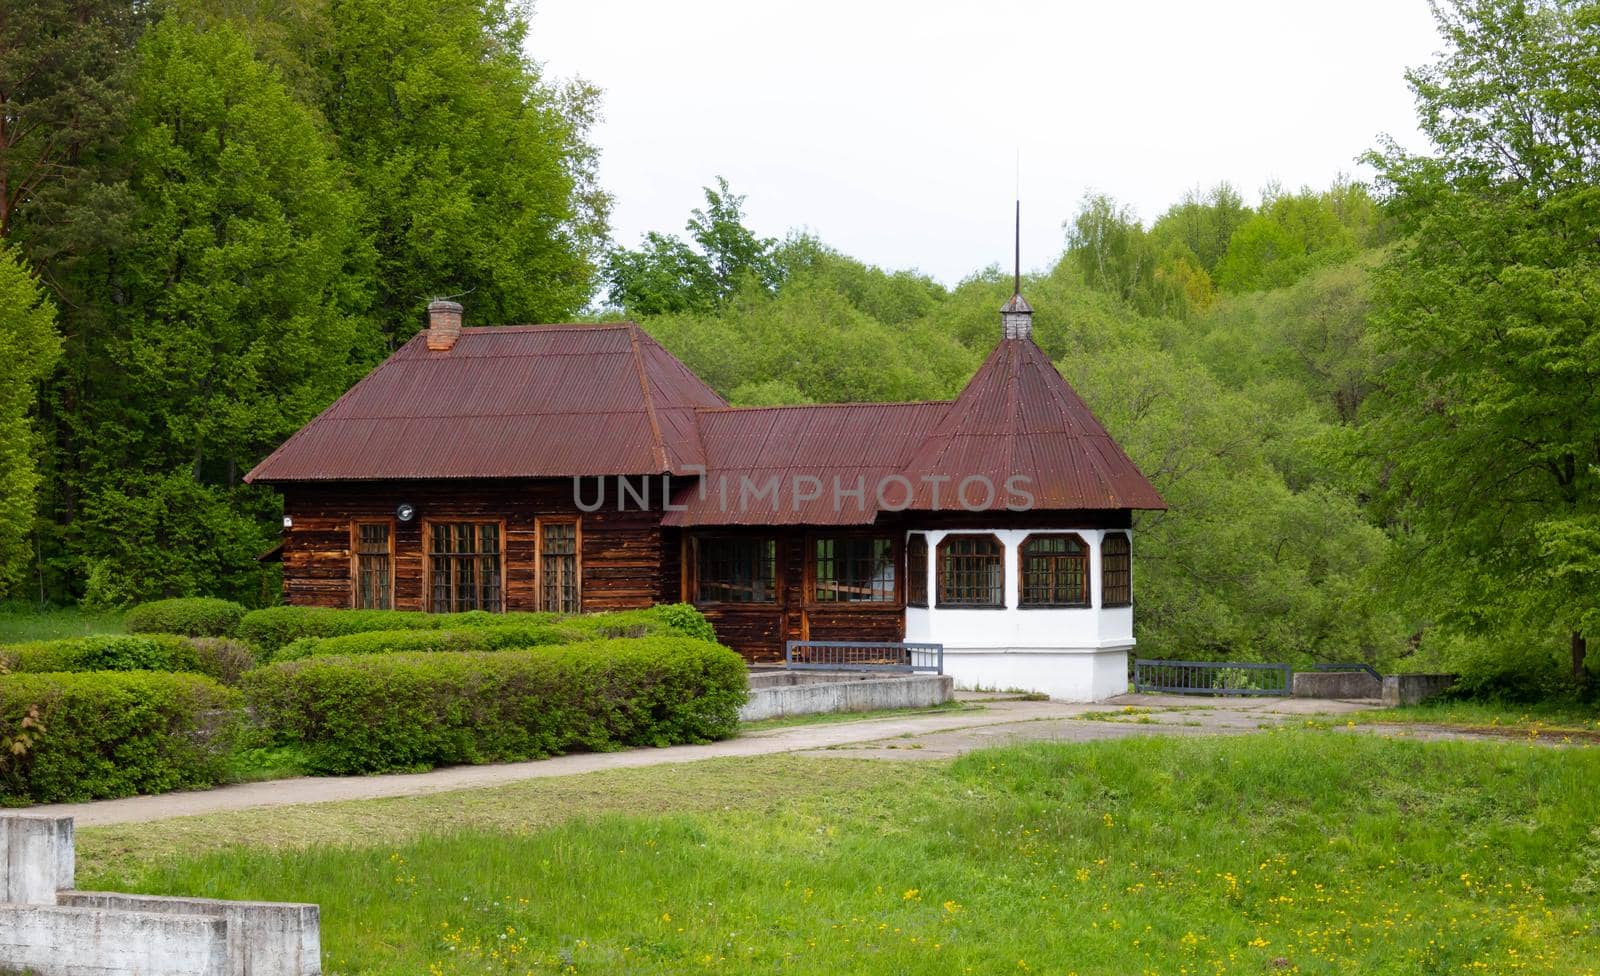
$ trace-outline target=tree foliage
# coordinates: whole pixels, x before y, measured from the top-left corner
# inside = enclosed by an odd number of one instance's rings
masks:
[[[1468,631],[1519,626],[1538,632],[1551,621],[1568,633],[1573,677],[1584,681],[1586,642],[1600,627],[1600,255],[1594,244],[1600,235],[1600,4],[1575,2],[1523,3],[1509,0],[1458,0],[1435,11],[1451,48],[1440,60],[1409,75],[1432,154],[1413,155],[1392,144],[1374,156],[1407,235],[1378,274],[1372,331],[1386,365],[1363,430],[1384,514],[1404,544],[1405,569],[1426,590],[1421,599],[1435,618]]]
[[[5,351],[0,357],[0,599],[13,593],[28,561],[39,474],[35,462],[36,452],[35,433],[31,421],[39,383],[51,372],[59,352],[54,309],[41,287],[14,249],[0,241],[0,349]]]
[[[705,207],[693,209],[686,227],[694,246],[673,235],[650,231],[639,250],[614,249],[605,259],[609,303],[636,315],[706,312],[723,306],[748,286],[770,292],[777,287],[782,273],[775,254],[777,241],[760,237],[743,225],[745,196],[733,194],[726,179],[718,176],[716,188],[704,187]]]

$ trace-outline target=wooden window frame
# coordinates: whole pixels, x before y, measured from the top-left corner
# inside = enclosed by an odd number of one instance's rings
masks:
[[[460,612],[448,608],[440,610],[433,607],[433,565],[435,557],[432,551],[432,530],[437,525],[457,525],[462,524],[498,526],[500,595],[499,606],[486,612],[505,613],[507,598],[507,551],[506,522],[505,518],[461,517],[423,520],[421,524],[421,545],[423,561],[422,604],[425,612],[436,613]]]
[[[906,597],[905,605],[909,607],[930,608],[933,589],[930,585],[928,534],[924,532],[910,532],[906,537],[902,544],[905,569],[904,590]],[[910,540],[914,537],[920,539],[922,556],[919,567],[912,567],[912,545]],[[917,579],[922,580],[922,597],[920,601],[914,599],[912,582]]]
[[[534,569],[536,604],[541,611],[556,612],[545,606],[544,577],[544,526],[555,524],[569,524],[574,526],[574,553],[578,608],[575,612],[581,613],[584,601],[583,584],[583,529],[581,516],[538,516],[534,521],[535,551]]]
[[[903,565],[903,545],[901,539],[893,533],[872,534],[850,533],[818,533],[807,535],[804,540],[803,568],[804,574],[803,604],[808,608],[844,611],[879,611],[903,608],[905,592],[901,569]],[[853,601],[817,598],[817,542],[832,540],[836,544],[842,542],[870,542],[887,541],[890,545],[890,562],[894,571],[893,590],[889,599]]]
[[[1043,531],[1030,533],[1022,539],[1017,548],[1018,556],[1017,566],[1018,608],[1031,610],[1042,609],[1093,609],[1090,557],[1093,550],[1082,536],[1076,532]],[[1027,546],[1037,539],[1073,539],[1082,549],[1081,555],[1076,557],[1061,553],[1062,558],[1079,558],[1082,564],[1082,602],[1029,602],[1027,598]]]
[[[782,606],[785,583],[783,541],[778,535],[715,533],[707,535],[686,533],[683,540],[685,558],[683,559],[684,601],[697,606],[770,609]],[[771,543],[773,548],[772,600],[746,602],[700,599],[699,560],[701,543],[720,541]]]
[[[396,548],[397,521],[394,517],[354,518],[350,524],[350,553],[351,579],[350,608],[355,609],[365,609],[359,606],[360,586],[360,555],[359,543],[360,527],[367,525],[383,525],[387,527],[389,569],[388,580],[388,609],[395,609],[395,580],[397,559]]]
[[[1131,535],[1125,531],[1108,531],[1103,534],[1101,542],[1101,604],[1103,608],[1112,608],[1131,607],[1133,603],[1131,543]],[[1126,562],[1125,569],[1121,571],[1126,573],[1126,599],[1113,601],[1106,599],[1107,558],[1110,554],[1107,550],[1106,542],[1115,537],[1120,539],[1126,548],[1120,555]]]
[[[930,595],[935,607],[956,610],[976,610],[983,611],[1007,609],[1006,601],[1004,565],[1006,553],[1005,543],[993,533],[973,532],[950,532],[940,539],[935,551],[935,565],[933,585]],[[972,539],[989,539],[999,549],[997,557],[1000,563],[999,603],[960,603],[950,602],[945,598],[944,583],[944,568],[947,548],[951,543]]]

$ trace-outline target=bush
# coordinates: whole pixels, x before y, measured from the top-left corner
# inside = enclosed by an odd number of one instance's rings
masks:
[[[201,662],[190,639],[165,633],[138,635],[103,635],[0,646],[0,666],[9,671],[26,672],[155,671],[200,672]]]
[[[250,647],[241,641],[219,637],[198,637],[189,639],[198,660],[198,671],[227,685],[238,685],[243,674],[256,666],[256,661]]]
[[[246,613],[236,634],[256,647],[262,660],[282,659],[281,651],[289,644],[307,638],[328,638],[375,632],[460,630],[480,628],[530,627],[555,624],[595,638],[637,637],[670,632],[714,642],[714,630],[699,611],[685,603],[634,610],[562,616],[550,613],[492,613],[477,611],[455,614],[435,614],[416,611],[350,610],[309,607],[275,607]],[[300,657],[311,653],[308,645],[293,652]]]
[[[236,684],[244,671],[254,666],[255,661],[248,647],[237,641],[221,638],[191,638],[168,634],[143,634],[139,635],[104,635],[7,645],[0,645],[0,670],[27,673],[61,672],[132,671],[189,672],[203,674],[228,684]]]
[[[308,637],[330,637],[369,632],[412,630],[432,630],[512,623],[547,623],[556,619],[558,615],[545,613],[496,614],[479,611],[456,614],[434,614],[415,611],[371,610],[348,610],[313,607],[280,606],[248,612],[242,620],[235,635],[256,647],[264,659],[270,659],[282,648],[295,640]]]
[[[0,677],[0,740],[13,741],[22,733],[30,740],[23,750],[0,755],[0,803],[68,802],[214,786],[224,777],[238,723],[238,694],[205,677],[195,674],[98,672],[74,674],[16,674]]]
[[[299,747],[311,772],[341,774],[427,768],[439,764],[518,761],[568,752],[707,741],[734,734],[738,708],[746,698],[746,669],[738,654],[715,644],[674,635],[639,639],[599,641],[510,652],[418,653],[318,656],[270,665],[245,676],[245,695],[275,747]]]
[[[231,601],[213,598],[198,597],[170,599],[141,604],[128,611],[124,619],[127,630],[132,633],[166,633],[197,637],[223,637],[232,636],[246,612],[244,606]]]
[[[408,630],[363,632],[334,637],[306,637],[298,639],[280,649],[274,657],[275,661],[295,660],[314,655],[360,655],[380,653],[499,651],[571,643],[593,638],[594,632],[558,624],[527,624],[493,627],[468,627],[455,630]]]

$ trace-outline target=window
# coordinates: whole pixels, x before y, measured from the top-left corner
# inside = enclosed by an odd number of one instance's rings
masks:
[[[1131,606],[1131,561],[1129,537],[1124,533],[1107,533],[1102,540],[1102,607]]]
[[[1088,548],[1081,538],[1072,534],[1035,534],[1027,537],[1022,544],[1020,554],[1021,588],[1020,607],[1089,607]]]
[[[814,599],[818,602],[863,603],[892,603],[896,601],[895,545],[892,538],[817,538],[813,544],[813,583]]]
[[[909,536],[906,546],[907,578],[907,601],[910,606],[924,607],[928,606],[928,551],[926,534],[914,533]]]
[[[539,571],[542,610],[563,613],[575,613],[580,611],[580,592],[578,546],[578,525],[576,521],[549,521],[540,519],[539,524]]]
[[[744,603],[775,603],[776,563],[776,541],[771,539],[747,538],[700,538],[693,541],[696,554],[693,601],[699,602]]]
[[[951,535],[945,537],[938,546],[938,605],[943,606],[977,608],[1004,608],[1003,548],[998,539],[990,535]]]
[[[392,609],[393,559],[391,541],[391,526],[386,522],[374,523],[356,523],[355,528],[355,591],[354,608],[359,609]]]
[[[431,594],[430,609],[435,612],[455,612],[473,610],[501,611],[502,605],[501,526],[497,523],[433,523],[428,526],[428,553]]]

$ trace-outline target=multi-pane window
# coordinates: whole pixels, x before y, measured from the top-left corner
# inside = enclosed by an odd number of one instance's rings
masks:
[[[928,606],[928,551],[926,534],[914,533],[909,536],[906,546],[907,580],[907,601],[910,606],[924,607]]]
[[[356,609],[392,609],[392,594],[393,566],[390,525],[386,523],[358,523],[355,528],[355,598],[354,605]]]
[[[1125,533],[1107,533],[1102,542],[1102,606],[1106,607],[1131,605],[1131,567],[1130,540]]]
[[[772,539],[750,538],[699,538],[694,541],[695,559],[694,602],[771,603],[776,600],[776,542]]]
[[[1020,554],[1021,586],[1020,605],[1026,607],[1089,607],[1088,548],[1081,538],[1072,534],[1035,534],[1027,537],[1022,544]]]
[[[1004,608],[1003,546],[993,535],[948,535],[938,545],[938,604],[942,606],[980,608]]]
[[[502,603],[501,531],[498,523],[431,523],[428,535],[428,555],[431,595],[430,609],[435,612],[454,612],[472,610],[501,611]]]
[[[892,603],[896,600],[895,547],[892,538],[846,538],[817,538],[813,544],[814,595],[817,602],[864,603]]]
[[[539,566],[541,593],[541,608],[549,612],[576,613],[580,608],[578,556],[578,525],[572,521],[541,521],[539,525]]]

